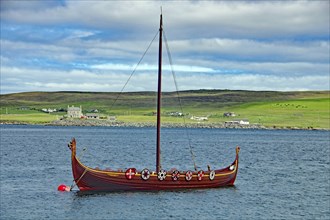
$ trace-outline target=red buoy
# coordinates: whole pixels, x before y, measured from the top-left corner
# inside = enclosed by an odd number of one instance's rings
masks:
[[[62,184],[58,186],[58,191],[70,191],[70,187],[63,184]]]

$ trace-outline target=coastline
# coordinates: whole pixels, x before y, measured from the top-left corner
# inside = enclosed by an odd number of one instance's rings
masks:
[[[0,125],[31,125],[54,126],[64,126],[62,127],[71,126],[80,126],[89,127],[87,126],[94,127],[94,126],[107,127],[156,127],[156,123],[148,122],[123,122],[119,121],[99,120],[71,120],[65,119],[67,120],[57,120],[47,123],[31,123],[16,121],[1,121]],[[188,124],[180,123],[162,123],[162,128],[197,128],[220,129],[253,129],[276,130],[316,130],[329,131],[330,129],[324,128],[315,128],[311,127],[305,128],[296,127],[274,126],[270,126],[270,127],[257,124],[241,125],[237,124],[233,125],[225,125],[225,123],[210,123],[201,122],[197,123],[186,123]]]

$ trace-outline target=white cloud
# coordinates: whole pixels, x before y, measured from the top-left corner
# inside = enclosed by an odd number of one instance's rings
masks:
[[[2,11],[6,11],[10,10],[11,11],[22,10],[26,10],[37,11],[42,10],[56,6],[63,5],[57,0],[48,0],[46,1],[42,0],[24,1],[6,0],[2,0],[1,3],[1,9]]]
[[[31,7],[24,7],[8,8],[2,11],[1,19],[25,23],[36,24],[51,24],[76,23],[92,27],[105,28],[116,27],[121,29],[126,28],[143,31],[147,28],[153,27],[158,24],[157,20],[160,10],[160,6],[163,5],[165,24],[176,34],[190,34],[219,36],[226,37],[235,35],[237,37],[247,36],[256,37],[293,36],[297,34],[328,34],[329,6],[329,1],[256,1],[252,2],[244,1],[172,1],[167,2],[151,1],[67,1],[65,5],[58,5],[54,7],[36,9]],[[27,3],[22,0],[22,4]]]
[[[121,91],[130,74],[122,73],[97,73],[90,71],[75,70],[71,71],[48,70],[34,69],[21,69],[17,68],[1,67],[1,93],[28,91],[59,91],[63,90],[78,91]],[[202,89],[232,89],[255,90],[277,90],[281,91],[298,90],[330,90],[330,77],[322,75],[304,76],[280,76],[242,73],[240,74],[206,74],[194,73],[186,74],[178,73],[176,77],[179,86],[179,90]],[[157,87],[156,82],[157,73],[142,72],[134,75],[126,87],[124,91],[155,91]],[[168,73],[163,74],[163,87],[164,91],[175,91],[175,87],[172,76]]]
[[[87,31],[77,30],[73,30],[72,34],[65,39],[69,39],[80,38],[89,37],[95,35],[95,32]]]
[[[273,90],[282,91],[286,91],[315,90],[330,90],[329,80],[329,76],[322,76],[318,75],[314,76],[281,76],[263,75],[247,74],[243,74],[231,75],[226,74],[210,77],[203,77],[201,76],[197,77],[200,83],[203,84],[209,81],[209,88],[224,88],[228,89],[251,90],[262,90],[275,91]]]
[[[133,71],[136,67],[136,66],[121,64],[105,63],[107,64],[102,64],[92,65],[91,68],[99,69],[104,70],[120,70]],[[173,69],[174,71],[183,72],[198,72],[211,73],[215,72],[213,69],[205,67],[197,66],[176,65],[175,65],[173,65]],[[138,71],[154,71],[158,70],[158,65],[140,64],[137,68]],[[170,65],[164,65],[161,70],[164,70],[171,71],[172,69]]]
[[[203,38],[201,39],[177,40],[169,41],[170,48],[173,48],[174,55],[176,53],[196,54],[197,53],[201,55],[206,54],[218,55],[225,60],[227,56],[231,59],[247,60],[256,59],[264,61],[265,58],[269,60],[288,61],[293,61],[328,62],[329,58],[329,42],[325,41],[298,42],[286,41],[277,41],[275,40],[267,42],[244,39],[237,39]]]
[[[329,64],[325,63],[320,63],[298,62],[224,62],[219,64],[221,66],[226,69],[241,70],[238,72],[252,73],[256,74],[282,76],[304,76],[308,75],[312,76],[314,75],[329,76]]]
[[[32,1],[1,1],[1,93],[13,91],[47,90],[71,90],[75,84],[75,90],[94,91],[119,91],[158,29],[160,5],[163,5],[165,31],[171,51],[174,68],[182,89],[197,89],[201,88],[267,90],[321,90],[329,88],[329,1],[164,1]],[[157,42],[149,50],[131,83],[127,86],[126,90],[155,90],[153,74],[157,68]],[[165,51],[163,57],[165,71],[170,71]],[[164,85],[170,85],[170,81],[165,80]],[[173,86],[164,89],[174,90]]]
[[[223,68],[244,71],[254,70],[259,72],[280,73],[283,69],[282,67],[290,65],[297,73],[306,73],[315,69],[320,74],[328,74],[329,47],[329,43],[324,41],[297,43],[278,41],[267,43],[248,40],[214,39],[196,39],[194,40],[169,41],[169,44],[175,64],[174,69],[177,71],[210,72]],[[31,62],[35,59],[49,59],[54,61],[80,63],[88,61],[84,66],[87,67],[91,64],[91,68],[123,70],[132,70],[135,65],[140,58],[144,48],[149,43],[140,41],[135,43],[127,41],[116,41],[102,42],[98,40],[89,40],[83,41],[75,39],[66,39],[52,44],[10,41],[6,40],[1,40],[1,47],[7,64],[10,60],[8,52],[14,54],[12,62],[17,62],[21,59]],[[143,60],[148,63],[157,63],[157,50],[155,43]],[[149,65],[147,66],[140,66],[140,69],[155,69],[155,66]],[[110,62],[113,59],[124,59],[118,63]],[[105,63],[95,61],[101,58],[109,61]],[[168,62],[165,53],[164,55],[164,62]],[[98,64],[91,63],[93,60]],[[128,62],[133,64],[125,64]]]

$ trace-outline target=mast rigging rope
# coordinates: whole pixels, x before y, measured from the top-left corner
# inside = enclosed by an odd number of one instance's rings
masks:
[[[173,78],[176,89],[177,96],[179,103],[182,114],[183,113],[184,113],[182,105],[182,102],[180,96],[177,82],[175,72],[173,66],[172,58],[171,55],[166,36],[165,31],[163,31],[164,38],[165,42],[166,48],[167,53],[170,65]],[[197,170],[197,168],[195,160],[195,156],[193,152],[193,148],[191,144],[190,136],[189,135],[185,118],[183,114],[183,120],[185,128],[186,134],[188,141],[190,149],[190,151],[193,163],[194,163],[194,168],[196,172]]]
[[[182,103],[179,92],[178,86],[174,69],[171,55],[166,36],[165,32],[163,29],[163,34],[165,42],[166,48],[167,53],[171,69],[171,71],[173,78],[180,107],[182,113],[184,112],[183,110]],[[145,51],[137,64],[132,72],[121,90],[114,101],[110,107],[110,111],[111,111],[115,103],[116,103],[120,96],[123,92],[128,83],[136,71],[138,67],[142,61],[152,44],[158,35],[159,31],[157,31],[157,32]],[[195,157],[191,143],[191,140],[189,134],[187,130],[187,126],[186,121],[184,116],[183,120],[190,150],[191,157],[193,162],[195,171],[197,171],[197,165],[196,167]]]
[[[130,75],[123,87],[112,104],[109,111],[111,111],[115,103],[116,103],[120,96],[123,92],[128,83],[136,71],[138,67],[142,61],[144,57],[148,51],[155,39],[158,35],[159,31],[157,31],[157,32],[152,40],[149,44],[147,48],[143,54],[139,61]]]

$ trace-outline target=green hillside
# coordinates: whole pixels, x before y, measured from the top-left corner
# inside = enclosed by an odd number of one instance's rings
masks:
[[[224,90],[195,90],[193,91],[183,91],[179,92],[180,102],[176,92],[167,92],[163,93],[162,104],[163,121],[171,123],[182,123],[182,119],[175,117],[169,115],[173,112],[182,112],[180,105],[181,102],[187,123],[197,123],[188,119],[192,116],[207,116],[209,120],[203,123],[216,123],[236,119],[247,119],[252,123],[258,123],[270,127],[291,127],[308,128],[308,127],[329,129],[330,100],[328,91],[288,92]],[[21,93],[0,95],[1,100],[0,118],[0,122],[46,123],[57,119],[66,114],[66,109],[68,105],[81,106],[84,113],[97,109],[100,114],[117,116],[117,120],[125,122],[154,122],[156,118],[152,115],[156,110],[156,96],[155,92],[128,92],[120,94],[116,93],[82,92],[29,92]],[[40,112],[44,108],[56,109],[62,111],[49,114]],[[235,112],[236,117],[232,118],[224,117],[223,112]]]

